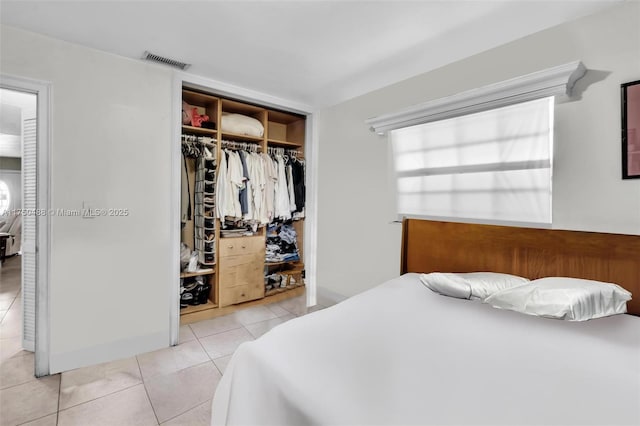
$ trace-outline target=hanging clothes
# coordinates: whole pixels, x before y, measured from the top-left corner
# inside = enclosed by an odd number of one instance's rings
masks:
[[[287,187],[289,199],[289,208],[291,212],[296,212],[296,207],[294,190],[294,186],[292,173],[291,158],[286,159],[286,167]]]
[[[266,216],[265,207],[266,202],[264,188],[265,190],[264,163],[262,157],[255,153],[247,153],[246,157],[250,184],[250,195],[249,200],[250,210],[250,214],[245,217],[246,219],[257,223],[261,225],[265,225],[269,222]]]
[[[286,176],[286,168],[283,157],[279,155],[275,156],[277,171],[277,180],[275,188],[275,218],[282,220],[287,220],[291,219],[291,215],[289,195]]]
[[[263,158],[265,182],[265,212],[268,222],[272,222],[275,216],[274,211],[275,187],[277,180],[277,170],[271,157],[264,153],[260,155]]]
[[[187,170],[187,160],[186,156],[182,153],[181,178],[181,223],[185,224],[187,221],[191,220],[192,214],[191,198],[191,194]]]
[[[242,171],[243,179],[245,183],[244,187],[240,189],[239,197],[239,201],[241,206],[241,211],[242,215],[247,215],[249,211],[248,188],[249,174],[247,168],[246,155],[245,151],[238,151],[242,166]]]
[[[218,166],[218,171],[216,179],[216,207],[217,217],[222,221],[224,221],[227,203],[230,195],[229,192],[229,186],[227,172],[228,169],[227,164],[227,155],[223,150]]]
[[[215,191],[216,147],[215,140],[211,138],[192,135],[182,135],[182,149],[181,192],[181,221],[184,225],[193,220],[192,237],[184,233],[185,240],[189,249],[195,250],[198,255],[198,263],[205,265],[209,265],[215,262],[215,223],[214,219],[215,211]],[[186,227],[183,232],[190,228]]]
[[[226,148],[222,151],[223,155],[219,162],[216,199],[217,217],[223,222],[226,229],[241,227],[250,227],[254,229],[276,221],[285,221],[304,217],[305,192],[304,179],[304,163],[294,157],[289,157],[277,152],[271,155],[256,153],[250,145],[251,151],[241,149],[237,150]]]
[[[296,209],[295,208],[294,218],[298,219],[304,217],[304,210],[306,198],[305,173],[305,164],[303,160],[295,158],[292,164],[292,173],[294,184],[294,189]]]
[[[239,156],[237,152],[231,151],[227,151],[229,156],[228,161],[228,176],[230,185],[230,195],[227,205],[228,209],[225,215],[231,218],[238,219],[242,219],[242,210],[239,197],[241,188],[242,190],[245,186],[244,178],[242,172],[242,164]]]

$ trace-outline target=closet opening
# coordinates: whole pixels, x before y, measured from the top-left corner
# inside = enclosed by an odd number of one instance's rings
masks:
[[[307,118],[305,114],[221,95],[183,83],[181,88],[180,141],[180,224],[180,264],[178,292],[180,325],[187,324],[228,314],[243,308],[277,302],[305,294],[306,274],[304,246],[307,215],[307,168],[305,149],[307,138]]]

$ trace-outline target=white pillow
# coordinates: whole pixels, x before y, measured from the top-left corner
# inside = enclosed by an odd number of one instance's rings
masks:
[[[462,273],[443,273],[436,272],[427,274],[421,274],[420,279],[423,284],[434,292],[448,296],[466,299],[479,299],[483,300],[495,292],[505,289],[526,284],[530,280],[518,276],[500,273],[486,272]]]
[[[264,133],[264,127],[261,122],[254,118],[240,114],[230,113],[222,113],[221,131],[227,132],[258,137],[262,137]]]
[[[517,311],[525,314],[572,321],[583,321],[627,312],[626,302],[631,299],[631,293],[615,284],[589,280],[563,277],[550,277],[532,281],[526,285],[497,292],[483,301],[496,308]]]

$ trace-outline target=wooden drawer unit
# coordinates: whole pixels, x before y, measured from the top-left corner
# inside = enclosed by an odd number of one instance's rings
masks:
[[[264,297],[264,284],[262,280],[260,282],[255,284],[243,285],[227,288],[221,288],[220,293],[220,306],[226,306],[262,298]]]
[[[249,237],[222,238],[220,241],[219,254],[220,258],[239,255],[256,254],[262,253],[264,256],[265,248],[265,238],[262,236],[253,236]],[[262,259],[262,263],[264,263],[264,259]]]
[[[219,247],[219,303],[220,307],[257,299],[264,297],[264,275],[265,241],[263,236],[245,237],[221,239]]]
[[[220,289],[229,288],[244,285],[250,285],[259,281],[264,285],[264,276],[262,259],[258,256],[254,255],[240,255],[232,257],[220,258],[219,272],[220,276]]]

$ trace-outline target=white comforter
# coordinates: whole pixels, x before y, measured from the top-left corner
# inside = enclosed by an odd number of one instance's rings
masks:
[[[495,309],[477,302],[440,296],[423,287],[417,274],[407,274],[332,307],[282,324],[255,341],[243,344],[235,353],[217,390],[213,404],[212,425],[297,425],[318,424],[371,425],[448,424],[523,425],[593,425],[640,424],[640,318],[622,315],[580,323],[539,318]]]

